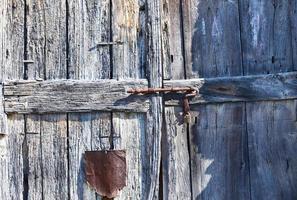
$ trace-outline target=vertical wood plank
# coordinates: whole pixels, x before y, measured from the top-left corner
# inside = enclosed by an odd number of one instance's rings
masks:
[[[266,102],[248,103],[247,106],[247,125],[249,137],[249,144],[251,183],[251,189],[252,199],[297,199],[297,160],[296,155],[297,149],[296,145],[297,139],[296,134],[297,130],[296,121],[296,108],[297,102],[289,100],[288,101]]]
[[[7,168],[8,172],[8,178],[9,182],[8,193],[7,199],[23,199],[23,187],[24,189],[23,180],[23,163],[24,161],[23,154],[24,130],[24,120],[23,115],[11,115],[9,116],[8,117],[8,142],[7,146],[8,164]]]
[[[28,0],[26,7],[26,37],[26,58],[35,62],[26,65],[25,78],[32,79],[63,79],[67,78],[67,31],[66,0],[60,1],[47,0],[43,1],[33,0]],[[36,181],[35,177],[42,175],[41,193],[42,199],[68,199],[68,185],[67,130],[67,118],[66,114],[52,114],[50,115],[44,115],[40,116],[40,140],[28,134],[27,145],[40,143],[40,149],[30,149],[28,146],[28,159],[41,163],[41,168],[35,168],[28,163],[28,170],[33,170],[28,172],[28,196],[34,197],[34,192],[32,188],[40,190],[40,188],[35,188]],[[34,124],[28,124],[30,129],[34,129],[34,125],[39,120],[33,120]],[[29,119],[34,116],[28,116]]]
[[[22,146],[24,138],[24,123],[22,115],[12,115],[7,119],[1,107],[1,124],[0,147],[0,176],[1,180],[0,195],[0,199],[23,199],[23,151]],[[23,66],[24,55],[24,0],[11,1],[5,0],[1,2],[0,13],[1,18],[0,21],[0,41],[1,39],[0,48],[0,70],[1,68],[0,77],[1,81],[8,79],[22,79],[24,75],[24,64]],[[1,93],[1,100],[2,98],[2,91]]]
[[[159,183],[161,156],[161,141],[163,118],[163,103],[161,97],[157,96],[151,98],[150,102],[151,104],[150,109],[147,115],[147,124],[146,129],[147,131],[144,139],[145,143],[144,160],[143,168],[144,174],[143,179],[145,183],[145,188],[143,191],[143,195],[145,199],[159,199]],[[162,76],[163,72],[162,59],[162,51],[161,53],[162,46],[161,37],[162,39],[161,30],[161,2],[156,0],[147,0],[147,13],[150,13],[147,16],[146,26],[147,44],[147,60],[146,71],[149,82],[149,87],[162,87]]]
[[[26,134],[25,138],[24,147],[25,152],[24,156],[26,156],[25,161],[24,169],[26,180],[25,184],[27,184],[25,188],[26,188],[25,192],[28,196],[26,197],[31,200],[38,200],[42,199],[43,192],[42,181],[42,170],[41,147],[41,124],[40,120],[41,116],[39,115],[28,115],[25,120],[26,124]]]
[[[68,169],[67,146],[67,119],[66,115],[60,114],[50,114],[48,115],[42,115],[41,120],[41,133],[42,163],[42,167],[43,183],[42,181],[43,189],[43,199],[68,199]]]
[[[114,42],[123,42],[123,44],[114,45],[112,50],[113,58],[113,78],[119,79],[130,78],[137,79],[143,77],[144,67],[144,44],[142,40],[144,39],[144,27],[143,10],[144,2],[140,1],[127,1],[121,0],[119,1],[112,1],[112,37]],[[144,185],[148,184],[143,179],[143,149],[142,144],[146,143],[143,137],[145,132],[145,118],[143,114],[114,112],[112,115],[112,136],[113,144],[115,149],[122,149],[126,150],[127,170],[127,185],[116,199],[145,199],[145,190]]]
[[[111,59],[110,51],[111,47],[107,44],[111,41],[110,37],[111,33],[110,25],[111,17],[110,8],[111,4],[110,0],[98,0],[87,1],[69,0],[69,30],[68,34],[69,38],[69,78],[74,79],[83,79],[94,80],[110,78],[111,68]],[[83,155],[85,151],[95,151],[99,150],[110,149],[111,119],[111,113],[97,112],[96,113],[76,114],[69,114],[69,175],[70,199],[102,199],[99,195],[87,185],[85,178]]]
[[[138,41],[137,43],[139,28],[139,0],[132,0],[128,1],[124,0],[111,0],[112,4],[112,40],[115,44],[112,49],[113,71],[113,78],[117,79],[132,78],[143,78],[143,69],[139,68],[138,45]]]
[[[183,112],[181,108],[167,107],[165,110],[165,114],[166,130],[164,135],[163,133],[162,144],[162,153],[163,193],[163,199],[191,199],[191,192],[190,159],[188,143],[188,131],[187,124],[183,124]]]
[[[297,33],[297,2],[295,1],[289,1],[290,5],[289,4],[290,10],[290,24],[292,28],[291,27],[292,45],[292,50],[294,71],[296,71],[297,69]]]
[[[240,16],[243,59],[245,74],[259,74],[266,73],[285,72],[293,70],[293,60],[292,41],[292,36],[297,34],[291,31],[294,26],[294,22],[290,18],[290,1],[286,0],[277,1],[263,0],[265,1],[255,0],[248,1],[244,0],[240,0]]]
[[[91,199],[89,200],[95,199],[96,195],[88,186],[85,179],[84,162],[83,156],[85,151],[92,150],[92,136],[91,113],[78,113],[76,114],[70,114],[69,117],[69,148],[69,175],[70,199],[76,200],[85,199]]]
[[[69,0],[69,33],[68,31],[69,38],[69,77],[73,79],[84,79],[93,80],[110,77],[110,46],[101,44],[110,42],[110,0],[93,0],[89,1],[85,0],[81,1],[77,0]]]
[[[162,7],[162,40],[163,62],[163,75],[164,79],[184,79],[184,67],[183,46],[183,29],[181,15],[182,15],[181,10],[181,5],[180,0],[163,0]]]
[[[145,121],[146,119],[144,114],[128,113],[113,113],[113,137],[114,145],[115,149],[122,149],[126,150],[127,172],[127,185],[116,199],[143,199],[143,189],[142,180],[143,174],[142,169],[143,161],[142,163],[143,155],[143,146],[142,146],[144,142],[143,138],[145,134]]]
[[[244,103],[230,104],[226,104],[220,105],[209,105],[196,107],[192,109],[200,113],[196,123],[191,126],[191,145],[192,167],[193,199],[249,199],[249,167],[247,152],[248,154],[247,147],[245,121],[245,114]]]
[[[162,136],[162,173],[163,199],[191,199],[191,192],[190,159],[188,143],[188,125],[183,123],[182,109],[180,108],[166,107],[164,115],[166,128]],[[164,79],[185,79],[185,73],[183,57],[183,30],[181,18],[181,1],[173,0],[175,1],[163,1],[162,25],[163,27],[163,54],[165,58],[163,62],[163,69]],[[167,52],[170,55],[166,55]]]
[[[239,22],[238,1],[228,1],[220,0],[216,1],[186,0],[182,0],[184,32],[186,72],[188,78],[192,78],[200,76],[204,78],[209,77],[242,75],[241,60],[241,47],[239,29]]]

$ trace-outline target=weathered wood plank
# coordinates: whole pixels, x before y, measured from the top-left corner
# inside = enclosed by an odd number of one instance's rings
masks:
[[[145,144],[143,171],[144,172],[143,179],[145,183],[145,188],[143,194],[144,199],[159,199],[159,178],[160,174],[161,152],[161,142],[162,128],[163,120],[162,122],[163,110],[163,102],[161,97],[151,97],[150,105],[150,109],[147,115],[147,124],[146,128],[147,132],[144,139],[146,142]],[[162,55],[161,51],[162,47],[161,37],[162,39],[161,30],[161,2],[157,0],[147,0],[146,5],[146,12],[150,14],[147,16],[146,26],[147,44],[147,53],[146,72],[150,87],[162,87],[162,73],[163,69],[162,62]]]
[[[60,1],[47,0],[43,1],[33,0],[28,0],[26,7],[26,25],[25,29],[27,32],[25,41],[27,41],[25,54],[28,59],[35,63],[26,64],[26,68],[24,77],[30,79],[67,79],[67,47],[68,49],[67,40],[67,1],[64,0]],[[68,176],[67,141],[67,118],[66,114],[53,114],[51,115],[42,115],[40,119],[40,133],[41,141],[37,138],[30,137],[32,143],[41,143],[40,149],[32,149],[32,152],[27,152],[33,155],[35,160],[41,159],[42,189],[42,199],[68,199]],[[28,174],[28,187],[35,187],[34,178],[40,174],[38,169]],[[41,154],[41,158],[35,157]],[[32,196],[33,194],[28,194]]]
[[[145,98],[147,97],[142,98],[134,95],[130,96],[126,91],[128,88],[143,87],[147,87],[147,80],[142,80],[124,81],[109,80],[93,81],[63,80],[55,81],[18,81],[5,83],[5,112],[34,113],[61,112],[86,112],[94,110],[110,110],[114,109],[117,110],[141,112],[146,111],[148,107]]]
[[[185,57],[187,78],[208,77],[242,75],[241,60],[241,50],[239,21],[238,2],[236,1],[227,1],[221,0],[213,1],[191,0],[182,0],[184,32],[185,50]]]
[[[190,158],[188,144],[188,127],[186,123],[183,123],[183,112],[181,108],[175,107],[165,107],[165,124],[166,122],[165,134],[163,134],[162,143],[162,164],[163,172],[162,170],[163,178],[163,199],[191,199],[191,193]]]
[[[125,92],[129,88],[133,88],[137,87],[146,88],[147,84],[145,80],[139,79],[140,80],[122,81],[109,80],[95,81],[77,81],[72,80],[50,81],[39,82],[37,81],[18,81],[6,82],[4,87],[5,103],[5,112],[18,112],[22,113],[37,112],[68,112],[73,111],[75,112],[97,110],[131,110],[143,112],[147,109],[147,102],[143,101],[148,96],[130,96]],[[199,95],[191,100],[191,104],[203,103],[226,102],[236,102],[253,101],[270,100],[293,99],[297,99],[296,87],[297,89],[296,72],[279,74],[269,75],[247,76],[224,78],[192,79],[181,81],[177,80],[165,81],[164,84],[167,87],[180,87],[185,86],[199,88]],[[178,105],[180,98],[175,95],[165,95],[167,105]],[[48,95],[55,92],[56,96]],[[105,94],[109,91],[109,95]]]
[[[244,70],[245,74],[261,74],[266,73],[287,72],[293,70],[293,58],[292,60],[293,53],[292,44],[296,43],[296,41],[292,40],[292,36],[295,37],[297,33],[292,30],[295,21],[290,19],[290,0],[274,1],[266,0],[262,1],[256,0],[240,0],[240,17],[243,60]]]
[[[66,37],[66,0],[60,1],[47,0],[43,1],[35,0],[28,0],[26,7],[26,18],[27,24],[26,28],[27,32],[26,56],[28,60],[32,60],[34,63],[27,64],[27,69],[25,73],[26,78],[37,79],[67,78],[66,59],[67,42]]]
[[[89,1],[69,0],[69,29],[68,33],[69,47],[69,78],[76,79],[84,79],[93,80],[105,78],[110,78],[110,45],[99,45],[103,42],[110,42],[110,0],[93,0]]]
[[[77,200],[82,199],[86,199],[95,200],[96,198],[95,192],[91,190],[87,184],[85,179],[84,162],[84,152],[92,150],[92,125],[91,113],[77,113],[73,114],[69,114],[68,122],[69,140],[69,179],[70,199]]]
[[[296,99],[297,95],[297,74],[295,72],[287,73],[270,75],[248,76],[244,76],[220,78],[198,79],[194,79],[179,81],[165,81],[164,84],[167,88],[172,86],[176,87],[189,86],[194,87],[199,89],[199,95],[191,100],[190,104],[203,103],[228,102],[237,102],[254,101],[269,100]],[[179,99],[175,97],[175,100],[166,101],[166,105],[175,105],[179,104]],[[168,97],[169,99],[174,97]]]
[[[181,15],[182,15],[181,10],[181,5],[180,0],[163,0],[162,5],[162,41],[163,63],[163,79],[184,79],[184,68],[183,47],[183,31]]]
[[[25,152],[23,156],[27,156],[24,159],[24,176],[26,177],[25,181],[26,187],[25,193],[28,199],[35,200],[41,200],[43,195],[42,176],[42,171],[41,138],[41,126],[40,115],[30,115],[25,117],[25,123],[26,131],[25,140],[23,146],[24,150],[22,151]]]
[[[7,138],[8,136],[7,150],[8,160],[7,158],[8,164],[7,168],[8,172],[8,191],[6,199],[23,199],[24,183],[23,169],[24,165],[23,166],[24,160],[23,153],[24,131],[24,116],[15,114],[16,115],[9,115],[7,124],[8,128],[8,133]],[[2,183],[1,186],[2,188]]]
[[[0,73],[1,80],[10,79],[23,78],[24,72],[24,65],[23,63],[24,57],[24,1],[22,0],[8,1],[10,0],[5,0],[1,2],[1,9],[0,7],[1,14],[0,27],[1,31],[0,36],[1,41],[0,48],[0,59],[1,75]]]
[[[296,156],[297,148],[296,144],[297,140],[296,109],[297,101],[287,100],[289,101],[247,103],[247,125],[250,163],[251,183],[251,199],[297,199],[297,158]]]
[[[249,194],[249,166],[247,154],[247,142],[245,122],[245,111],[244,103],[213,105],[202,105],[192,109],[199,112],[199,116],[190,127],[191,131],[191,163],[193,191],[192,199],[250,199]]]
[[[297,1],[289,1],[290,5],[289,4],[290,10],[290,17],[291,33],[292,39],[291,37],[292,43],[292,54],[294,70],[295,72],[297,69],[297,33]]]
[[[112,43],[110,43],[111,39],[111,4],[110,0],[95,0],[87,1],[69,0],[69,29],[68,33],[69,49],[69,53],[68,78],[73,79],[98,80],[111,78],[111,47]],[[98,150],[109,149],[110,145],[109,136],[111,133],[111,113],[68,113],[69,133],[69,175],[70,199],[101,199],[98,194],[87,185],[85,177],[83,156],[85,151],[94,151]],[[97,105],[93,105],[91,109],[84,111],[91,111],[99,105],[107,106],[102,102]],[[106,100],[109,90],[103,96],[94,98]],[[91,95],[95,95],[99,92],[93,90]],[[84,88],[84,93],[88,89]],[[114,87],[110,85],[107,87]]]
[[[146,133],[146,118],[144,113],[120,113],[116,112],[118,113],[113,113],[112,125],[113,129],[112,136],[115,149],[122,149],[126,150],[127,172],[127,185],[116,199],[143,199],[144,191],[146,184],[143,179],[143,162],[145,147],[145,142],[144,137]]]
[[[113,76],[114,79],[118,79],[137,78],[135,79],[143,78],[143,72],[142,65],[139,65],[139,56],[138,41],[137,43],[138,36],[144,37],[144,35],[138,35],[139,27],[139,1],[137,0],[130,1],[122,0],[111,0],[112,6],[112,16],[111,23],[112,29],[112,41],[119,43],[112,46],[112,50]]]
[[[19,115],[12,115],[7,119],[3,111],[2,92],[1,93],[1,101],[0,110],[1,124],[0,147],[0,177],[1,181],[0,192],[0,199],[23,199],[23,166],[22,145],[24,137],[24,131],[23,116]],[[10,1],[6,0],[1,1],[0,12],[0,79],[1,81],[9,79],[16,79],[23,78],[24,74],[24,67],[23,63],[24,57],[24,12],[25,6],[23,0]]]
[[[41,146],[42,150],[41,155],[42,171],[43,199],[68,199],[68,169],[67,146],[67,128],[66,115],[51,114],[53,115],[42,115],[41,120]]]

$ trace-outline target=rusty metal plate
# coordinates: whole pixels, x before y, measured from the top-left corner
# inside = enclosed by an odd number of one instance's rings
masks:
[[[89,151],[85,152],[85,169],[86,179],[89,185],[94,189],[95,189],[98,194],[104,197],[113,198],[117,196],[120,190],[126,186],[126,152],[123,150],[113,150],[109,151]]]

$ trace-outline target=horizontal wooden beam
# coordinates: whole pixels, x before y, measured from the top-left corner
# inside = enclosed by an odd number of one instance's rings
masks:
[[[145,95],[128,94],[127,90],[133,88],[147,88],[148,84],[146,80],[143,79],[139,80],[126,80],[122,81],[112,80],[85,81],[81,80],[62,80],[40,81],[9,81],[4,83],[4,93],[5,101],[4,105],[6,113],[43,113],[68,112],[113,111],[111,110],[133,112],[147,112],[149,105],[148,98],[153,94]],[[274,100],[297,99],[297,72],[279,74],[255,76],[244,76],[220,78],[195,79],[185,80],[173,80],[164,82],[164,87],[196,87],[200,94],[190,100],[191,104],[215,103],[230,102],[257,101]],[[183,94],[169,94],[164,95],[165,102],[167,106],[173,106],[180,105]]]
[[[4,93],[5,101],[4,105],[6,113],[38,113],[69,112],[87,112],[100,110],[101,111],[108,111],[115,110],[122,111],[145,112],[147,111],[149,107],[147,97],[132,96],[125,91],[130,88],[147,87],[147,80],[126,80],[122,81],[112,80],[87,81],[79,80],[52,80],[50,81],[10,81],[4,83]]]
[[[297,72],[289,72],[291,73],[274,74],[269,75],[247,76],[230,77],[222,78],[217,78],[197,79],[170,81],[165,81],[164,86],[167,87],[182,87],[187,86],[196,87],[199,91],[199,95],[191,99],[190,103],[193,104],[209,103],[232,102],[257,101],[274,100],[297,99]],[[170,96],[165,97],[166,105],[179,105],[179,97],[168,95]]]

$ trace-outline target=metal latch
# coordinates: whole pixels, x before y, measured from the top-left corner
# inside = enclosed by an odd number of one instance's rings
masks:
[[[128,89],[127,92],[133,94],[140,94],[144,95],[147,94],[166,93],[184,93],[183,100],[183,111],[184,121],[187,123],[189,123],[191,118],[189,102],[189,98],[193,97],[197,95],[197,91],[195,88],[191,87],[167,87],[165,88],[144,88]]]

